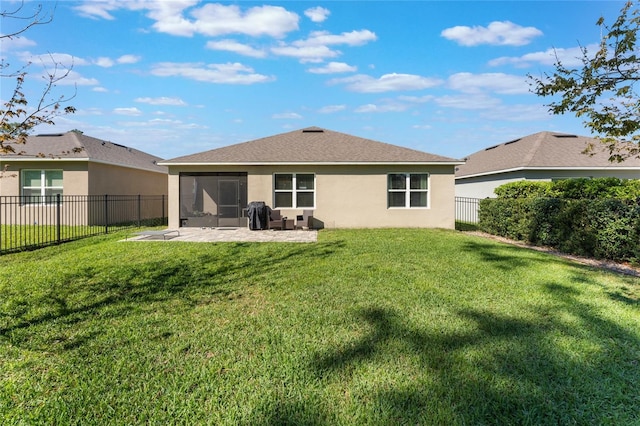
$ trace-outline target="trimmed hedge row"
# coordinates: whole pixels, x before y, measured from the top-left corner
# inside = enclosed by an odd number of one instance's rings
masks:
[[[570,199],[598,199],[613,198],[629,200],[637,200],[640,196],[640,180],[634,179],[622,179],[611,177],[603,178],[577,178],[554,181],[529,181],[525,180],[508,183],[500,186],[493,191],[500,198],[523,198],[544,197]]]
[[[609,198],[596,200],[590,199],[538,198],[509,198],[485,199],[480,201],[479,216],[479,226],[485,232],[531,243],[535,245],[554,247],[563,252],[602,259],[636,262],[640,262],[640,206],[635,201]]]

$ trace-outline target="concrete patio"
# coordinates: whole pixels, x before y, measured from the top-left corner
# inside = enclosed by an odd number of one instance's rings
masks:
[[[175,241],[192,242],[279,242],[302,243],[311,243],[317,241],[317,230],[251,230],[247,228],[179,228],[176,232],[153,235],[134,235],[126,239],[126,241],[138,241],[171,242]]]

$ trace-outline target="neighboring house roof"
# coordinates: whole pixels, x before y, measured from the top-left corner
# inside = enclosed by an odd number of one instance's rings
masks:
[[[458,166],[456,172],[456,179],[460,179],[523,170],[558,170],[633,169],[640,169],[640,159],[631,158],[621,163],[609,162],[609,153],[597,139],[569,134],[548,132],[537,133],[508,142],[486,148],[467,157],[465,164]],[[588,154],[583,153],[589,144],[593,144],[593,154]]]
[[[145,170],[162,173],[167,173],[167,168],[157,164],[163,159],[144,152],[118,144],[91,137],[76,131],[71,131],[61,134],[48,134],[29,136],[25,144],[17,144],[13,143],[7,144],[13,148],[15,152],[8,154],[0,154],[0,161],[53,161],[57,160],[72,161],[87,161]]]
[[[362,138],[316,127],[303,129],[190,155],[180,157],[161,162],[165,165],[191,165],[208,164],[225,165],[234,164],[251,165],[274,164],[437,164],[457,165],[463,163],[458,160]]]

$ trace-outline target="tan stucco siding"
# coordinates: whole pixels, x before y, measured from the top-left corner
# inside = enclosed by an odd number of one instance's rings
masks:
[[[166,195],[168,190],[167,175],[160,173],[93,162],[88,165],[89,174],[88,185],[89,194],[94,195],[110,194],[117,195]]]
[[[23,161],[10,163],[9,167],[0,180],[0,195],[5,196],[17,196],[21,195],[21,179],[20,175],[22,170],[63,170],[63,195],[86,195],[88,187],[87,180],[87,162],[72,162],[59,160],[61,161],[41,161],[27,162]]]
[[[452,166],[353,165],[343,166],[329,165],[321,166],[210,166],[170,167],[169,186],[169,227],[179,227],[179,172],[248,172],[248,201],[264,201],[270,206],[274,206],[273,177],[275,173],[314,173],[316,178],[314,217],[323,223],[326,228],[427,227],[454,228],[454,171]],[[429,208],[387,208],[387,173],[429,173]],[[303,209],[281,209],[283,216],[292,217],[302,214]]]

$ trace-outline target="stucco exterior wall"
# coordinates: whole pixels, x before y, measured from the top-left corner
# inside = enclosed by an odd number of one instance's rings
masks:
[[[87,162],[59,161],[32,161],[9,162],[9,167],[1,179],[0,177],[0,196],[17,196],[21,195],[20,172],[23,170],[63,170],[63,195],[86,195],[88,190],[87,167]],[[5,167],[1,163],[0,166]]]
[[[142,170],[92,162],[88,166],[88,190],[90,195],[100,195],[104,194],[123,195],[167,195],[168,187],[167,175],[165,174]]]
[[[454,228],[454,166],[420,166],[370,165],[360,166],[320,165],[318,166],[188,166],[171,166],[169,174],[169,226],[175,228],[180,226],[179,215],[179,172],[248,172],[247,190],[248,201],[264,201],[270,206],[274,206],[273,176],[277,173],[314,173],[316,178],[314,218],[323,223],[326,228],[422,227]],[[428,208],[387,208],[387,173],[429,173]],[[283,216],[292,217],[302,214],[303,209],[280,209]]]
[[[526,170],[483,176],[462,179],[458,178],[455,182],[455,195],[459,197],[482,198],[495,198],[494,189],[504,184],[521,180],[546,181],[551,181],[557,179],[614,177],[622,179],[640,179],[640,170],[615,170],[615,168],[607,168],[609,169],[587,170],[574,169],[556,170]]]

